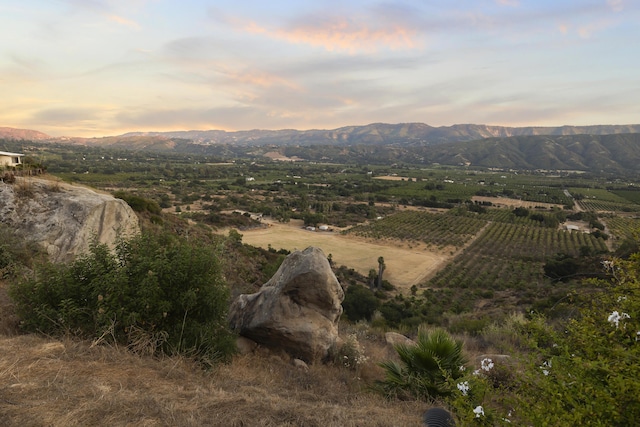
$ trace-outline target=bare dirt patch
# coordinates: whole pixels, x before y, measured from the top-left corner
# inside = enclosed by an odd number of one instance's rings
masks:
[[[477,196],[473,196],[471,201],[486,202],[490,202],[494,205],[498,207],[506,207],[513,208],[522,207],[532,209],[536,207],[543,207],[547,209],[557,208],[561,208],[564,206],[560,204],[547,203],[528,201],[521,200],[504,197],[493,197]]]
[[[264,154],[263,156],[272,159],[270,160],[281,161],[286,161],[293,162],[302,161],[304,160],[296,156],[290,157],[288,157],[276,151],[272,151]]]
[[[373,241],[343,235],[338,232],[309,231],[303,228],[301,223],[293,221],[289,224],[270,223],[266,228],[242,231],[244,242],[251,245],[266,248],[270,245],[275,249],[302,250],[309,246],[316,246],[321,248],[327,256],[331,254],[334,262],[339,265],[344,265],[354,269],[362,274],[367,275],[370,269],[378,270],[378,257],[384,257],[386,268],[384,277],[405,294],[413,284],[418,284],[431,273],[445,265],[452,255],[448,253],[435,252],[426,248],[424,245],[412,244],[387,240]]]
[[[386,176],[377,176],[373,178],[376,179],[385,180],[396,181],[408,180],[410,179],[409,177],[397,176],[392,176],[388,175]]]

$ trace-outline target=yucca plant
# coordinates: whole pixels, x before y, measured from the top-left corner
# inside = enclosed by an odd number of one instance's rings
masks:
[[[418,333],[416,345],[399,344],[394,347],[400,359],[400,363],[393,361],[384,361],[379,364],[385,371],[385,379],[376,382],[377,388],[388,397],[426,399],[445,396],[449,395],[452,391],[447,380],[451,379],[455,380],[462,376],[467,360],[462,352],[462,342],[455,339],[442,329],[437,329],[430,331],[421,327]]]

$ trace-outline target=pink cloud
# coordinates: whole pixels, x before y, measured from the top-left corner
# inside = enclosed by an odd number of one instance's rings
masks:
[[[566,24],[559,24],[558,26],[558,30],[563,34],[568,34],[569,30],[569,26]]]
[[[110,21],[118,23],[118,24],[139,30],[140,29],[140,25],[136,22],[122,17],[117,15],[111,14],[106,16],[109,21]]]
[[[376,51],[382,48],[386,48],[395,50],[420,48],[421,44],[416,29],[397,23],[393,23],[377,26],[338,17],[325,20],[273,30],[261,26],[254,22],[246,22],[241,25],[242,30],[255,34],[263,34],[275,39],[284,40],[290,43],[299,44],[305,44],[324,48],[329,51],[347,51],[353,53],[360,51]]]

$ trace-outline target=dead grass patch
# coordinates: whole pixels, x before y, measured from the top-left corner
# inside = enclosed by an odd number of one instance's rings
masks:
[[[8,336],[15,335],[17,330],[19,320],[16,314],[14,305],[8,294],[6,282],[0,280],[0,335],[6,335]]]
[[[0,425],[13,426],[166,426],[419,426],[422,413],[428,406],[420,402],[388,401],[368,391],[367,384],[352,371],[329,365],[311,365],[308,371],[295,369],[288,359],[263,351],[238,357],[231,363],[205,372],[188,359],[173,356],[162,359],[136,356],[124,349],[68,340],[58,341],[32,335],[11,336],[0,336]]]

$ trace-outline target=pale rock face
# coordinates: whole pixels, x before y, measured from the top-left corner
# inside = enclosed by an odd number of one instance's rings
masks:
[[[338,336],[338,321],[342,312],[343,290],[333,272],[326,257],[320,248],[310,247],[301,252],[292,252],[285,260],[277,272],[257,293],[240,295],[232,304],[229,314],[230,324],[238,333],[272,349],[282,349],[294,357],[309,362],[321,360],[327,357],[329,350],[335,343]]]
[[[389,346],[394,347],[398,345],[415,346],[416,342],[405,336],[401,334],[394,332],[385,332],[385,341]]]
[[[12,185],[0,183],[0,221],[17,230],[28,240],[41,244],[54,262],[68,262],[89,249],[92,239],[96,238],[98,242],[113,247],[118,237],[123,238],[129,237],[140,232],[139,222],[135,213],[124,201],[105,194],[100,194],[87,188],[33,178],[24,178]],[[28,188],[29,195],[21,194],[19,187]]]

